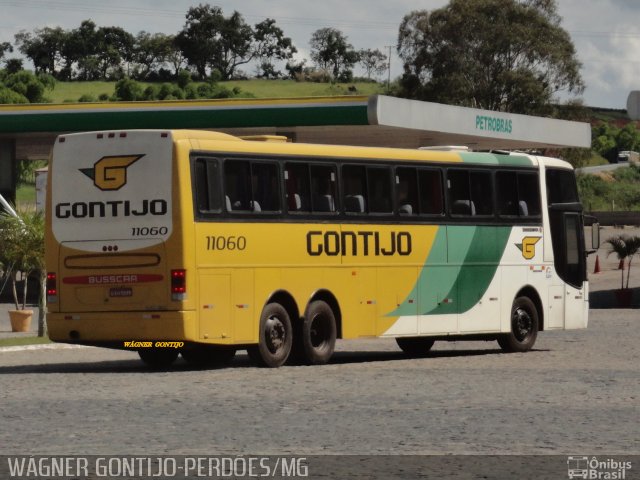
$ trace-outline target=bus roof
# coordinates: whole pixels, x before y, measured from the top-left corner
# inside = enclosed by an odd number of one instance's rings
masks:
[[[129,130],[113,132],[89,132],[61,135],[60,138],[67,137],[95,136],[99,138],[106,136],[117,138],[144,134],[158,133],[163,136],[170,136],[173,141],[179,143],[185,142],[190,144],[190,149],[218,151],[230,153],[263,154],[308,157],[327,157],[375,160],[424,161],[490,165],[517,166],[537,166],[542,163],[562,168],[572,169],[570,164],[561,160],[530,155],[520,152],[479,152],[455,150],[445,146],[440,150],[435,148],[423,149],[415,149],[298,143],[285,141],[284,137],[258,135],[243,138],[216,131],[186,130]]]

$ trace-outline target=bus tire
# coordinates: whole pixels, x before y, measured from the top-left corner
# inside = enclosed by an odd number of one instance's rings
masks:
[[[286,309],[278,303],[269,303],[263,309],[260,320],[259,335],[259,343],[246,349],[250,358],[257,366],[276,368],[284,364],[290,355],[292,346],[292,327],[290,318]]]
[[[405,355],[412,357],[422,357],[426,356],[436,341],[428,337],[397,337],[396,342]]]
[[[512,306],[511,313],[511,331],[507,334],[499,336],[497,340],[503,351],[508,352],[525,352],[530,350],[533,346],[537,337],[539,326],[539,319],[538,312],[532,300],[525,296],[515,298]]]
[[[228,364],[233,358],[236,352],[235,348],[215,345],[197,345],[182,351],[181,354],[184,360],[190,365],[197,367],[215,366]]]
[[[147,348],[138,350],[138,353],[142,361],[148,366],[155,369],[162,369],[167,368],[178,358],[178,350],[171,348]]]
[[[302,351],[303,359],[307,364],[315,365],[326,364],[334,354],[337,331],[335,316],[331,307],[325,302],[321,300],[316,300],[309,304],[302,323],[301,334]]]

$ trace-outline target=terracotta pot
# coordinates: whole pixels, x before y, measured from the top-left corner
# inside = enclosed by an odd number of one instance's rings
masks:
[[[29,332],[33,315],[33,310],[10,310],[9,313],[10,320],[13,332]]]

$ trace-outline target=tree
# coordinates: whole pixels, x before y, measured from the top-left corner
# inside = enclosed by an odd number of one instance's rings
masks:
[[[162,33],[158,33],[152,34],[145,31],[140,31],[136,36],[132,54],[132,58],[137,70],[136,76],[140,79],[144,79],[148,77],[150,73],[156,71],[168,61],[173,48],[173,37]]]
[[[15,41],[19,51],[33,62],[35,73],[47,73],[53,75],[56,73],[56,64],[60,57],[60,52],[65,36],[64,30],[60,27],[52,28],[47,27],[40,29],[36,29],[33,34],[23,31],[20,32],[15,35]]]
[[[287,61],[292,59],[297,50],[289,37],[285,37],[283,31],[275,25],[275,20],[268,18],[254,26],[254,40],[253,53],[255,57],[261,60],[260,65],[261,76],[264,78],[277,78],[281,76],[281,72],[276,70],[274,64],[274,60]]]
[[[99,73],[99,78],[104,79],[121,76],[123,72],[123,63],[128,63],[132,61],[133,57],[134,36],[120,27],[110,26],[112,27],[100,27],[97,32],[98,41],[96,47],[95,54],[96,63]]]
[[[207,70],[217,69],[225,80],[231,78],[238,66],[247,63],[252,59],[251,50],[253,35],[253,29],[246,24],[241,14],[236,11],[229,17],[225,17],[220,7],[201,4],[197,7],[191,7],[187,12],[185,25],[176,37],[176,43],[189,63],[194,67],[201,78],[207,78]]]
[[[388,65],[387,63],[388,57],[378,49],[373,50],[371,49],[363,49],[358,52],[359,56],[359,63],[362,65],[366,72],[368,79],[371,79],[372,75],[378,76],[385,72]]]
[[[626,288],[624,282],[624,269],[621,269],[621,289],[629,289],[629,283],[631,264],[634,255],[636,255],[640,250],[640,237],[636,236],[619,235],[608,239],[604,242],[609,246],[608,251],[608,255],[615,253],[618,259],[622,262],[628,258]]]
[[[96,24],[90,20],[84,20],[78,28],[68,32],[61,50],[61,55],[65,62],[63,69],[62,78],[71,79],[74,65],[76,65],[78,70],[77,79],[82,80],[89,80],[100,77],[97,68],[97,63],[94,55],[97,48],[98,38],[98,34],[96,30]]]
[[[311,50],[309,55],[319,68],[326,70],[331,73],[334,79],[340,81],[349,81],[352,77],[352,69],[359,59],[358,54],[347,41],[347,37],[342,34],[342,32],[336,29],[327,27],[316,30],[312,35],[310,42]]]
[[[433,11],[414,11],[405,16],[399,28],[397,51],[405,66],[400,86],[402,96],[484,109],[532,114],[548,113],[555,95],[561,91],[579,95],[584,89],[575,49],[569,35],[562,27],[555,0],[451,0],[447,6]]]
[[[9,53],[13,52],[13,48],[11,44],[8,42],[3,42],[1,43],[0,44],[0,59],[4,58],[5,53],[9,52]]]
[[[616,146],[618,151],[635,151],[639,149],[640,145],[640,133],[637,129],[635,123],[630,122],[618,131],[616,137]]]

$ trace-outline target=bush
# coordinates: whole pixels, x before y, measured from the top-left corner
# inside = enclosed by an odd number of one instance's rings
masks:
[[[190,72],[186,70],[183,69],[178,72],[177,79],[177,84],[180,88],[184,90],[191,82],[192,80]]]
[[[29,103],[29,100],[23,95],[10,89],[0,85],[0,104],[22,104]]]
[[[125,77],[117,82],[115,86],[115,96],[117,100],[126,101],[134,101],[143,99],[143,89],[141,84],[127,77]]]
[[[78,100],[78,102],[83,103],[89,103],[94,102],[97,100],[92,95],[88,94],[83,94]]]

